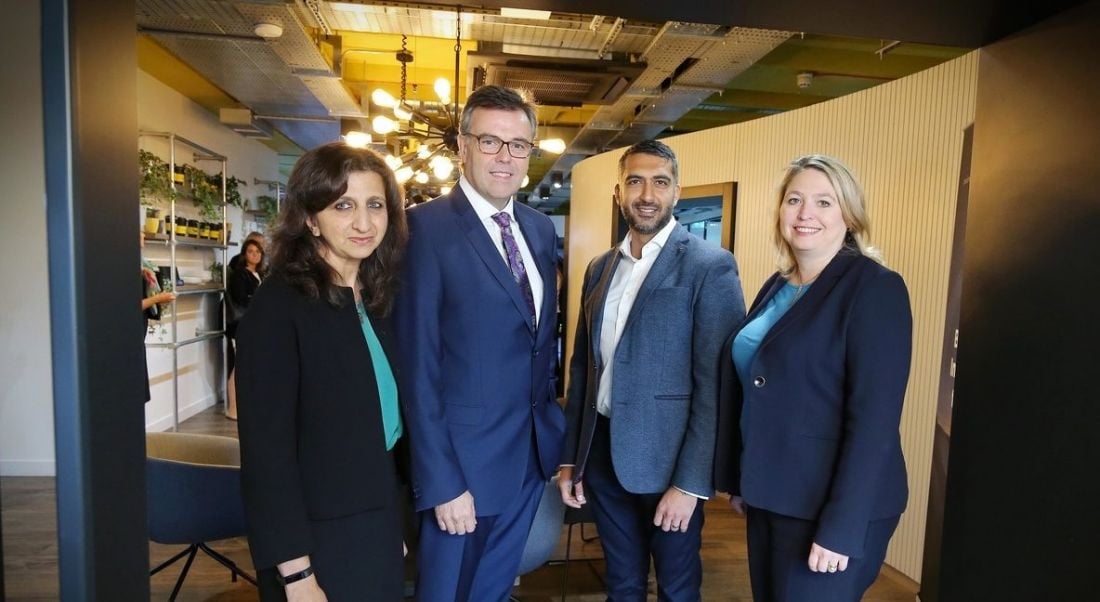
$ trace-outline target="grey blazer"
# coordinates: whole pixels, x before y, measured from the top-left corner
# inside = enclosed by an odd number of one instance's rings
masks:
[[[614,355],[611,400],[611,454],[616,476],[625,489],[637,494],[660,493],[673,485],[691,493],[706,496],[713,494],[712,470],[715,446],[719,369],[725,339],[744,320],[745,308],[735,259],[728,251],[707,245],[678,226],[669,238],[638,292]],[[601,373],[600,333],[606,296],[620,257],[618,246],[593,260],[586,271],[570,372],[566,411],[567,431],[561,464],[574,465],[573,480],[582,481],[595,428],[597,391]]]

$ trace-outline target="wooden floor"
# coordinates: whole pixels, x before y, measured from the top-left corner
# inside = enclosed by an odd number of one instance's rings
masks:
[[[7,477],[0,480],[5,588],[8,600],[58,600],[57,571],[57,554],[54,483],[52,478]],[[722,499],[708,501],[702,553],[704,572],[702,596],[705,601],[746,602],[751,600],[746,561],[744,520],[731,511]],[[246,582],[231,583],[226,569],[200,552],[182,589],[178,600],[232,602],[255,601],[258,597],[254,588]],[[604,601],[601,578],[604,571],[599,541],[582,542],[578,525],[573,532],[572,558],[597,558],[593,560],[571,561],[568,567],[567,599],[579,602]],[[522,602],[543,602],[560,599],[563,566],[553,563],[523,577],[513,595]],[[864,598],[868,602],[915,602],[917,591],[910,581],[887,568]],[[181,424],[181,431],[236,436],[236,424],[220,415],[220,406],[205,411]],[[245,539],[238,538],[217,542],[211,546],[250,572],[252,568]],[[182,561],[151,578],[151,600],[166,600],[182,567]],[[182,548],[150,543],[150,566],[155,566]],[[564,528],[553,559],[564,558],[565,532]],[[594,535],[595,529],[590,524],[584,529],[587,536]]]

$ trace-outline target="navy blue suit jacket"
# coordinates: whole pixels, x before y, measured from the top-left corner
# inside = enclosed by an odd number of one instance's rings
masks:
[[[715,445],[715,425],[721,345],[744,317],[744,303],[735,260],[727,250],[708,245],[679,226],[672,233],[638,291],[614,355],[611,390],[611,452],[615,473],[623,488],[633,493],[646,494],[665,492],[671,485],[700,496],[713,494],[712,467]],[[618,246],[592,260],[585,275],[582,302],[571,363],[567,410],[567,437],[561,464],[574,464],[573,480],[583,480],[596,423],[596,401],[603,366],[600,343],[606,297],[621,257]]]
[[[414,505],[418,512],[452,500],[468,489],[473,495],[477,516],[498,515],[520,492],[530,454],[533,428],[544,478],[555,472],[564,431],[564,416],[556,400],[554,370],[556,358],[555,231],[548,217],[522,204],[514,203],[514,214],[544,283],[538,328],[533,325],[526,303],[504,260],[459,185],[451,193],[407,210],[410,238],[401,289],[393,312],[401,362],[400,378],[411,449]]]
[[[789,516],[818,522],[815,541],[829,550],[860,558],[869,521],[900,515],[907,503],[907,478],[898,430],[911,359],[912,320],[907,290],[901,277],[870,259],[843,249],[804,294],[764,337],[745,382],[738,378],[730,356],[734,332],[724,349],[715,480],[718,489],[742,496],[748,505]],[[776,273],[764,284],[744,323],[751,322],[786,281]]]

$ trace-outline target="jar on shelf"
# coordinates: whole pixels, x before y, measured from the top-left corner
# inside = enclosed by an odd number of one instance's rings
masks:
[[[208,240],[211,238],[211,226],[210,222],[204,222],[201,222],[200,229],[200,238]]]
[[[178,215],[175,219],[175,233],[177,237],[184,236],[188,236],[188,228],[187,219]]]
[[[211,226],[211,237],[213,241],[223,242],[222,235],[223,231],[223,227],[221,223],[213,223]]]
[[[187,235],[194,238],[198,238],[200,231],[199,224],[199,220],[195,219],[187,220]]]

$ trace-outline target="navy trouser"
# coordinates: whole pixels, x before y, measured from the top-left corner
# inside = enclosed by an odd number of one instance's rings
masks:
[[[610,451],[610,420],[600,415],[597,424],[583,479],[585,497],[592,506],[607,565],[606,582],[609,602],[645,601],[651,556],[658,584],[658,599],[662,601],[699,601],[702,578],[702,568],[699,554],[704,516],[702,499],[698,501],[687,530],[682,532],[665,532],[653,524],[656,508],[664,493],[644,494],[631,493],[622,487],[614,473]]]

